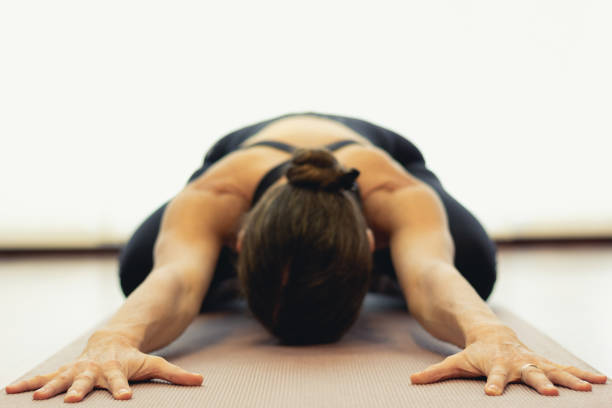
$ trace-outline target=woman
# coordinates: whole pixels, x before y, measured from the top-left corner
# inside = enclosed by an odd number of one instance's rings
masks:
[[[454,377],[486,377],[485,394],[500,395],[509,381],[522,381],[545,395],[558,395],[554,383],[580,391],[591,390],[591,383],[606,383],[605,376],[559,365],[534,354],[494,315],[484,301],[492,291],[496,272],[495,246],[477,220],[445,191],[436,176],[426,166],[423,156],[413,144],[395,133],[362,120],[314,113],[284,115],[234,132],[219,140],[206,156],[203,166],[193,174],[185,188],[141,225],[122,252],[120,259],[121,286],[128,298],[113,318],[93,335],[78,360],[52,373],[16,383],[6,388],[11,393],[37,389],[34,399],[45,399],[67,390],[65,401],[79,401],[96,386],[108,389],[116,399],[131,399],[128,380],[160,378],[182,385],[201,385],[203,378],[146,353],[167,345],[180,335],[199,312],[217,305],[236,276],[252,315],[283,344],[329,343],[339,340],[355,321],[367,289],[376,290],[376,282],[385,276],[396,282],[397,292],[403,295],[413,316],[433,335],[465,349],[410,377],[413,383],[427,383]]]

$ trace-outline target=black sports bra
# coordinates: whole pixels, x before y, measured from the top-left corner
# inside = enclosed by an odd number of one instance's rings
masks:
[[[250,206],[253,207],[268,188],[272,185],[281,177],[282,177],[287,166],[291,160],[287,160],[274,167],[265,174],[260,181],[257,186]],[[297,148],[294,146],[278,141],[260,141],[240,148],[244,149],[262,145],[272,147],[292,154]],[[333,151],[350,144],[361,144],[354,140],[341,140],[324,146],[328,150]],[[361,203],[359,189],[357,183],[355,183],[355,189],[349,190],[348,191],[354,194],[358,202]]]

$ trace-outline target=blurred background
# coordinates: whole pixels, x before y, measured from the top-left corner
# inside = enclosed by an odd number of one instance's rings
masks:
[[[411,2],[311,1],[305,4],[286,1],[229,1],[221,2],[110,1],[102,3],[75,1],[8,1],[0,5],[0,113],[2,201],[0,216],[0,246],[7,248],[38,247],[93,247],[121,245],[148,214],[177,193],[215,140],[234,129],[284,113],[311,110],[359,117],[390,128],[414,142],[450,193],[474,212],[494,238],[612,235],[612,193],[609,187],[612,122],[612,69],[610,1],[445,1]]]
[[[10,329],[0,345],[11,355],[0,375],[0,387],[117,308],[123,299],[116,279],[116,251],[148,215],[180,190],[216,139],[240,127],[289,112],[310,111],[359,117],[396,131],[415,143],[449,192],[474,214],[497,242],[562,239],[606,239],[612,237],[612,193],[610,188],[612,135],[612,3],[606,0],[428,1],[234,1],[1,1],[0,5],[0,184],[2,197],[0,207],[0,300],[4,305],[0,318]],[[561,274],[558,266],[508,253],[500,254],[501,285],[495,295],[501,304],[519,304],[517,311],[598,368],[604,344],[610,345],[612,334],[592,331],[602,323],[571,314],[569,320],[551,319],[554,304],[575,310],[576,299],[603,299],[612,266],[609,245],[595,252],[546,255],[562,260],[567,278],[564,295],[536,293],[521,280],[547,269],[541,288]],[[27,258],[41,249],[100,250],[111,249],[108,258]],[[584,276],[586,263],[600,280],[576,286],[576,270]],[[612,304],[590,304],[589,317]],[[513,265],[521,272],[502,275]],[[590,336],[590,347],[583,347],[584,335]],[[612,368],[612,355],[608,352],[608,367]],[[27,254],[15,259],[15,250]]]

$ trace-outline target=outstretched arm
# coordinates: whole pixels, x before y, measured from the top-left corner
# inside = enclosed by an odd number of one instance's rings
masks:
[[[167,345],[181,334],[198,313],[203,299],[210,284],[225,231],[242,212],[244,200],[230,193],[198,189],[188,186],[167,207],[154,251],[154,266],[147,278],[127,299],[115,315],[89,338],[87,345],[77,360],[60,368],[55,372],[38,376],[12,384],[5,389],[8,394],[36,390],[33,399],[46,399],[66,391],[65,402],[80,402],[94,387],[107,388],[116,399],[130,399],[132,394],[127,380],[140,380],[159,378],[181,385],[200,385],[204,379],[201,375],[188,372],[168,362],[161,357],[145,354]]]
[[[443,206],[435,192],[427,186],[417,185],[373,194],[370,204],[373,210],[378,206],[384,205],[388,208],[383,219],[378,218],[389,230],[392,258],[398,279],[411,313],[430,334],[465,349],[461,352],[449,357],[443,361],[411,376],[412,383],[428,383],[450,378],[487,376],[485,391],[488,395],[500,395],[509,381],[521,381],[531,386],[543,395],[557,395],[558,391],[553,383],[576,390],[587,391],[591,389],[590,383],[606,383],[606,377],[571,367],[561,366],[535,354],[519,340],[515,332],[500,321],[461,274],[453,265],[454,248]]]
[[[221,208],[220,199],[216,194],[187,187],[169,203],[163,216],[159,234],[154,247],[154,264],[152,270],[144,281],[130,295],[118,311],[94,336],[104,337],[110,335],[123,337],[142,352],[154,351],[170,343],[180,335],[198,314],[200,306],[210,284],[222,243],[220,236],[213,228]]]

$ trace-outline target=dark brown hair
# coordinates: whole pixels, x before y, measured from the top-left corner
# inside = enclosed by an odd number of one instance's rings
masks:
[[[372,264],[372,257],[366,232],[367,225],[358,202],[347,190],[352,186],[359,173],[356,169],[345,169],[327,149],[298,149],[284,173],[290,182],[267,191],[246,217],[241,250],[238,259],[238,272],[242,292],[254,317],[283,344],[311,344],[335,342],[340,339],[356,320],[370,284]]]

